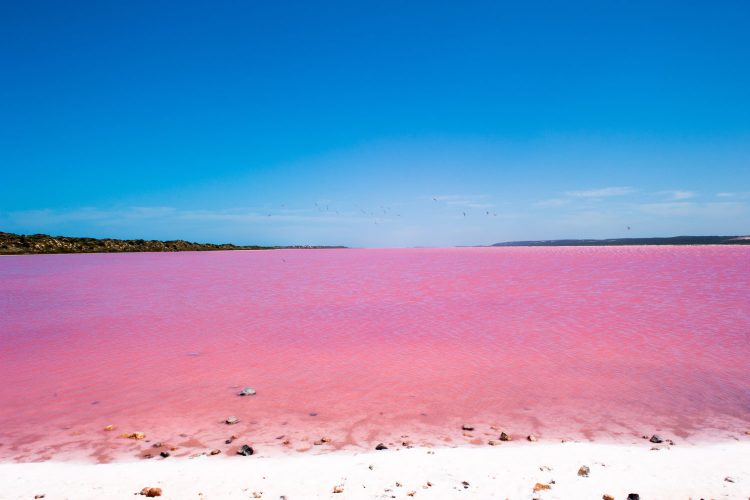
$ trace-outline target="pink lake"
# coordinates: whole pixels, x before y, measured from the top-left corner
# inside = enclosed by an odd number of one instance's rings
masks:
[[[105,461],[151,454],[153,442],[169,443],[177,457],[217,448],[231,455],[239,444],[250,443],[262,454],[368,448],[380,442],[396,447],[409,440],[416,445],[483,445],[503,430],[519,439],[533,432],[540,440],[589,439],[631,442],[654,432],[679,440],[728,439],[750,428],[750,247],[634,247],[294,250],[157,254],[103,254],[0,257],[0,460],[30,461],[77,458]],[[141,442],[117,436],[137,431],[147,434]],[[257,396],[236,396],[244,385],[257,388]],[[241,419],[235,426],[222,423],[231,414]],[[464,422],[477,428],[467,436],[460,429]],[[321,436],[331,437],[331,444],[312,445]],[[224,444],[231,433],[240,436],[232,445]]]

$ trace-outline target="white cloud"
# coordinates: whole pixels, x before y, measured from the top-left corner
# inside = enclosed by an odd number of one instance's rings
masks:
[[[669,202],[643,204],[636,206],[640,211],[652,215],[664,217],[680,216],[685,217],[728,217],[740,215],[747,212],[749,207],[746,203],[736,202],[711,202],[707,203],[685,202]]]
[[[716,196],[722,198],[729,198],[746,199],[750,199],[750,191],[745,191],[743,192],[722,192],[716,193]]]
[[[628,187],[608,187],[604,188],[576,191],[570,191],[565,193],[567,196],[579,198],[598,198],[627,195],[635,192],[635,189]]]
[[[695,193],[691,191],[675,190],[668,190],[657,193],[669,196],[671,200],[682,200],[689,199],[695,197]]]
[[[570,199],[558,198],[548,199],[539,201],[534,204],[537,207],[546,208],[555,207],[559,207],[570,203]]]
[[[447,204],[446,205],[480,209],[485,209],[494,207],[495,205],[486,201],[489,196],[484,194],[480,195],[437,195],[430,197],[433,201]]]

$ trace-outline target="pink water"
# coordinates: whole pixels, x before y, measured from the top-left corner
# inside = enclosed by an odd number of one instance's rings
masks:
[[[379,442],[452,445],[485,443],[501,429],[519,437],[632,440],[656,430],[676,439],[726,438],[750,427],[750,247],[621,247],[617,248],[507,248],[378,250],[299,250],[205,253],[24,256],[0,257],[0,460],[26,461],[86,456],[99,461],[144,455],[154,441],[168,442],[180,456],[218,447],[229,454],[246,441],[263,453],[371,446]],[[257,388],[257,396],[239,398],[236,391],[245,384]],[[118,438],[119,433],[145,432],[146,441]],[[465,437],[459,427],[466,421],[478,429]],[[230,427],[222,422],[229,415],[237,415],[241,422]],[[332,444],[312,446],[321,435],[331,437]],[[233,433],[241,438],[230,446],[223,442]]]

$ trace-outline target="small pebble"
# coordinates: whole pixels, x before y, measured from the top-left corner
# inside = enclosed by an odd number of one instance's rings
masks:
[[[463,484],[464,489],[468,489],[470,485],[471,484],[467,481],[462,481],[462,486]]]
[[[604,494],[602,498],[602,500],[614,500],[616,499],[612,496],[607,494]]]
[[[238,417],[234,416],[230,416],[226,418],[225,423],[229,425],[232,425],[238,423],[239,421]]]
[[[375,448],[376,450],[381,451],[379,450],[384,450],[389,449],[383,443],[379,443]]]
[[[504,432],[501,432],[499,439],[502,441],[511,441],[512,439],[512,437]]]
[[[333,493],[343,493],[344,489],[344,486],[342,485],[335,485],[333,489]]]
[[[584,465],[579,468],[578,473],[577,471],[578,476],[587,477],[588,477],[590,472],[590,468],[588,466]]]
[[[729,476],[728,476],[724,478],[724,481],[732,483],[734,483],[736,482],[734,478]]]
[[[475,427],[473,425],[467,424],[463,424],[462,426],[462,430],[467,431],[474,431]]]
[[[161,488],[155,487],[144,487],[139,494],[148,497],[157,497],[162,495],[162,491]]]
[[[221,453],[221,450],[217,449],[213,449],[210,451],[210,455],[216,455]]]
[[[658,444],[663,442],[663,439],[658,435],[655,434],[651,436],[650,441],[652,443]]]
[[[256,395],[256,391],[254,388],[250,387],[245,387],[239,392],[239,396],[243,396]]]
[[[536,442],[537,440],[535,436],[533,435],[529,435],[528,437],[527,435],[527,440],[531,442]]]
[[[170,453],[166,451],[162,451],[160,454],[161,457],[166,458],[170,456]]]
[[[627,500],[640,500],[640,495],[636,493],[630,493],[627,498]]]

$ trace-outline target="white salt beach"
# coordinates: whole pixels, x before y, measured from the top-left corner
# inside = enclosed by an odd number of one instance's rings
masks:
[[[642,499],[746,499],[750,494],[750,437],[742,436],[739,441],[708,444],[691,444],[655,447],[646,441],[636,444],[606,444],[586,442],[546,443],[505,443],[492,447],[423,448],[374,451],[361,453],[339,452],[264,457],[261,453],[250,457],[221,456],[100,464],[50,461],[39,463],[0,463],[0,499],[30,499],[39,494],[50,500],[61,499],[144,498],[138,494],[144,487],[160,487],[163,499],[286,498],[416,498],[601,499],[606,495],[623,500],[634,492]],[[590,470],[588,477],[578,476],[579,467],[586,465]],[[534,492],[537,483],[551,487]]]

